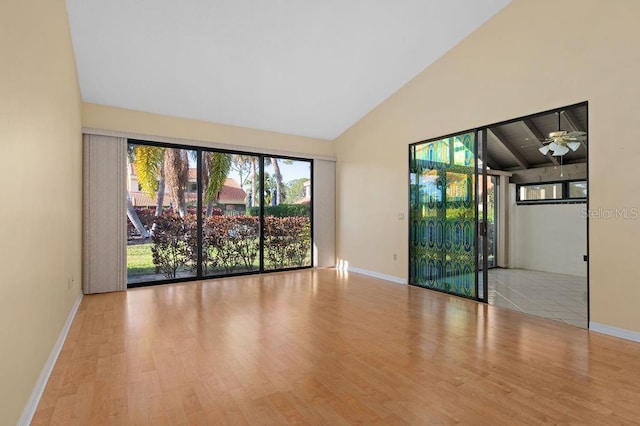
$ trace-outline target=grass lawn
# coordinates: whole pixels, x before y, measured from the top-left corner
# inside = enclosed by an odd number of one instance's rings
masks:
[[[153,243],[137,244],[127,246],[127,277],[136,277],[146,275],[156,275],[156,267],[153,263],[153,259],[151,249]],[[239,272],[255,270],[259,268],[259,260],[256,259],[252,268],[246,268],[240,265],[232,272]],[[228,273],[223,268],[209,268],[208,274]],[[265,260],[265,270],[278,269]],[[189,268],[185,267],[180,269],[188,270]],[[290,265],[284,265],[285,268]]]
[[[151,250],[152,244],[148,243],[149,244],[139,244],[127,246],[127,268],[128,276],[135,276],[151,274],[156,274],[156,268],[153,263]]]

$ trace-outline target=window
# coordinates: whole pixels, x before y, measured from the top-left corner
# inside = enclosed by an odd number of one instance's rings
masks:
[[[312,224],[312,160],[157,143],[129,139],[129,171],[141,168],[136,176],[130,171],[126,188],[136,187],[133,183],[138,179],[138,192],[129,192],[130,205],[128,210],[127,275],[129,287],[191,279],[310,267],[313,259]]]
[[[555,200],[563,198],[563,188],[561,183],[556,183],[552,184],[548,184],[520,186],[519,195],[520,201],[545,200]]]
[[[529,184],[518,184],[516,188],[516,196],[517,204],[536,204],[559,203],[579,203],[586,202],[587,192],[587,183],[584,179],[579,181],[572,181],[552,182]]]
[[[569,198],[574,199],[586,199],[587,195],[587,181],[576,181],[574,182],[569,182]]]

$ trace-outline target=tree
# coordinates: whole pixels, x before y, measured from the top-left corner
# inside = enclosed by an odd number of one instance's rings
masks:
[[[290,204],[295,203],[305,198],[306,193],[305,184],[310,179],[306,178],[299,178],[286,183],[286,192],[284,202]]]
[[[281,204],[285,197],[285,192],[284,194],[285,186],[283,183],[283,178],[280,170],[279,161],[283,161],[285,165],[286,164],[291,164],[294,162],[291,160],[279,160],[275,157],[265,157],[265,166],[272,165],[274,171],[273,176],[275,180],[276,188],[276,197],[275,201],[277,205]]]
[[[203,169],[202,182],[204,189],[204,201],[206,204],[206,211],[205,216],[208,217],[212,214],[214,202],[218,199],[219,193],[224,184],[232,164],[232,156],[229,154],[214,152],[203,152],[202,165]]]
[[[273,167],[274,171],[274,176],[276,183],[276,205],[282,204],[283,194],[283,189],[284,187],[278,161],[275,157],[271,157],[271,163]]]
[[[264,200],[266,206],[272,205],[276,205],[277,199],[272,196],[277,192],[277,184],[274,176],[270,175],[269,173],[265,172],[264,181]]]
[[[127,216],[135,228],[140,234],[142,238],[148,238],[150,235],[140,220],[135,210],[132,205],[130,195],[127,191]]]
[[[138,180],[142,190],[152,198],[157,194],[155,217],[161,216],[164,202],[165,182],[164,165],[165,148],[146,145],[136,145],[134,153],[134,163]]]
[[[186,200],[185,195],[188,182],[189,166],[188,155],[187,150],[174,148],[165,148],[164,163],[165,178],[174,207],[178,212],[180,216],[184,218],[187,212]]]
[[[257,177],[258,179],[257,165],[258,157],[249,155],[234,155],[235,169],[238,170],[247,170],[242,167],[246,167],[250,172],[250,176],[243,181],[242,174],[240,174],[241,180],[240,184],[242,188],[248,181],[250,182],[249,205],[251,207],[258,205],[259,198],[257,198],[258,186]]]
[[[143,238],[148,238],[150,235],[147,229],[145,228],[132,204],[131,200],[131,196],[129,192],[127,192],[127,217],[141,236]],[[131,145],[127,145],[127,155],[130,163],[134,163],[136,156],[136,150],[139,146]]]
[[[232,160],[230,170],[234,171],[238,174],[240,187],[244,187],[245,181],[248,178],[251,171],[251,162],[250,160],[251,156],[241,155],[237,154],[232,155]]]

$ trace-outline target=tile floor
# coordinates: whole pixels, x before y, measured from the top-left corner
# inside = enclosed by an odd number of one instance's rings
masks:
[[[582,277],[537,271],[518,269],[497,269],[489,269],[488,302],[491,304],[563,322],[583,328],[588,328],[587,319],[587,279]]]

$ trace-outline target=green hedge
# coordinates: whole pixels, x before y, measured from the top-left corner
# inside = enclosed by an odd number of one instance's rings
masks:
[[[265,206],[264,211],[265,217],[277,217],[281,218],[292,217],[310,217],[310,205],[298,204],[282,204],[274,206]],[[251,216],[259,216],[260,212],[259,207],[252,207],[248,209],[248,214]]]
[[[251,216],[210,216],[203,225],[202,254],[203,273],[207,275],[217,273],[228,273],[257,270],[258,264],[260,234],[259,229],[259,218]],[[157,269],[168,278],[175,278],[177,271],[185,267],[195,269],[197,262],[197,229],[195,215],[191,215],[184,219],[178,216],[164,216],[157,218],[152,247],[153,261]],[[290,267],[305,266],[310,264],[311,242],[311,225],[309,217],[265,217],[264,248],[265,269],[280,269]]]

